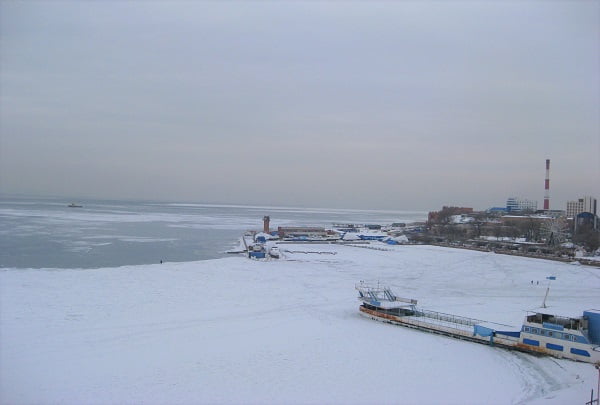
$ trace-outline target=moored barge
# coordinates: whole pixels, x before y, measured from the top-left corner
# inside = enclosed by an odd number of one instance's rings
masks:
[[[362,315],[375,320],[474,342],[497,346],[529,353],[542,354],[584,362],[600,364],[600,310],[584,310],[582,317],[566,317],[537,312],[528,313],[520,330],[502,324],[433,311],[425,310],[417,307],[417,300],[402,298],[395,295],[389,287],[369,284],[361,281],[356,287],[359,293],[359,299],[362,303],[359,308]]]

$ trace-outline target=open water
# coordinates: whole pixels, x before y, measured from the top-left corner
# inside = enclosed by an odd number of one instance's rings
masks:
[[[379,224],[385,225],[397,222],[412,222],[426,220],[426,212],[402,211],[374,211],[360,210],[271,207],[121,201],[77,201],[81,208],[68,208],[70,201],[58,199],[46,199],[2,198],[0,202],[0,268],[94,268],[149,264],[163,262],[179,262],[214,259],[226,256],[226,251],[238,245],[239,238],[246,230],[262,230],[262,217],[268,214],[271,218],[271,230],[280,226],[318,226],[329,227],[334,223]]]

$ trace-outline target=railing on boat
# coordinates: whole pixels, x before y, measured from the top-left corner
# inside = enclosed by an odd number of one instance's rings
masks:
[[[460,316],[433,311],[417,309],[414,316],[419,316],[434,320],[460,325],[471,326],[481,323],[486,321]]]
[[[369,299],[396,302],[404,302],[410,304],[413,310],[412,315],[400,316],[410,323],[424,327],[428,325],[436,325],[450,331],[451,329],[460,330],[460,334],[471,333],[472,335],[474,326],[482,323],[495,325],[512,327],[511,326],[483,320],[461,316],[435,311],[421,309],[416,306],[418,300],[402,298],[395,296],[389,287],[380,285],[379,283],[375,284],[367,283],[362,281],[354,286],[360,293],[360,299]]]
[[[418,300],[399,297],[394,294],[389,287],[385,286],[377,285],[372,284],[362,281],[355,285],[355,289],[359,291],[360,295],[359,299],[360,298],[370,298],[378,301],[381,300],[392,302],[402,302],[414,305],[416,305]]]

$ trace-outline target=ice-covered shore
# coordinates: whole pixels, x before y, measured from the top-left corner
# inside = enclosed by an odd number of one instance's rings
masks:
[[[378,280],[391,285],[399,295],[418,299],[420,307],[519,326],[526,311],[540,306],[547,285],[546,276],[554,276],[548,300],[548,310],[567,315],[579,315],[583,309],[600,308],[600,272],[598,268],[487,253],[426,246],[386,246],[384,250],[332,245],[281,246],[283,259],[260,262],[238,257],[197,262],[80,270],[42,270],[0,269],[0,403],[33,403],[91,404],[122,403],[300,403],[505,404],[532,403],[557,404],[586,402],[597,382],[597,372],[592,365],[524,354],[461,341],[373,321],[359,316],[354,284],[360,280]],[[309,253],[329,251],[337,254]]]

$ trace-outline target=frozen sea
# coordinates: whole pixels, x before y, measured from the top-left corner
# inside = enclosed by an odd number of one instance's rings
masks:
[[[548,310],[561,314],[581,315],[581,310],[600,307],[600,272],[599,268],[482,252],[427,246],[372,246],[311,245],[281,245],[282,259],[259,261],[237,256],[200,261],[87,269],[0,269],[0,404],[458,404],[585,404],[597,383],[598,371],[590,364],[531,355],[453,339],[378,322],[360,316],[354,285],[360,280],[376,280],[389,284],[399,296],[418,299],[421,307],[520,327],[525,312],[540,306],[547,285],[530,282],[550,275],[556,276],[548,298]]]
[[[271,218],[271,227],[297,225],[330,227],[332,223],[389,224],[396,222],[412,222],[426,220],[426,212],[270,207],[150,202],[76,200],[83,208],[69,208],[70,200],[60,199],[41,199],[5,198],[0,200],[0,267],[33,268],[96,268],[171,262],[181,262],[212,259],[225,257],[227,250],[237,245],[239,236],[246,230],[262,230],[262,217],[268,214]]]
[[[262,228],[262,216],[271,215],[272,225],[329,225],[334,222],[373,223],[409,222],[424,219],[424,213],[125,202],[78,201],[84,208],[67,208],[68,200],[3,200],[0,206],[0,404],[504,404],[584,404],[598,384],[598,371],[590,364],[525,354],[380,323],[360,316],[354,286],[361,279],[389,284],[399,296],[417,299],[423,308],[511,325],[518,329],[527,310],[538,310],[546,291],[546,277],[555,276],[547,302],[550,313],[578,316],[584,309],[600,309],[600,268],[596,267],[433,246],[345,245],[280,245],[281,258],[261,261],[222,252],[235,245],[242,231]]]

